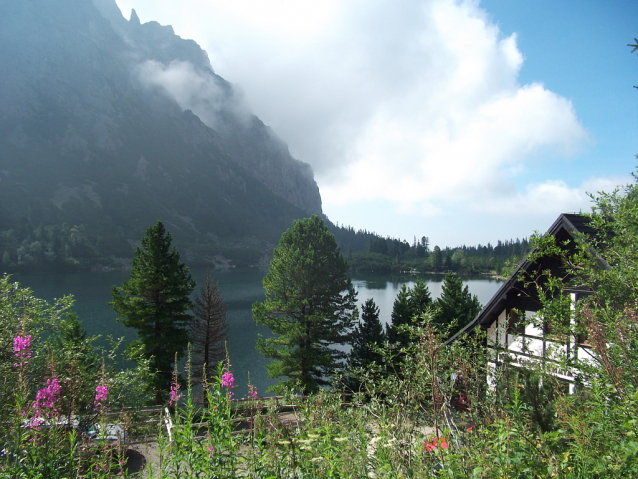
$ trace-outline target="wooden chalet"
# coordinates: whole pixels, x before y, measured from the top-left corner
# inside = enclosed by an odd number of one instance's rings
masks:
[[[592,359],[592,352],[584,336],[559,337],[553,334],[549,325],[536,315],[541,308],[536,287],[528,287],[522,277],[542,280],[542,272],[549,270],[553,276],[559,276],[568,280],[567,273],[559,257],[544,257],[535,262],[524,260],[511,276],[488,302],[473,321],[446,342],[450,344],[479,327],[487,332],[487,346],[492,349],[490,367],[495,368],[506,359],[514,366],[523,367],[534,365],[541,367],[569,385],[570,392],[574,391],[574,383],[578,372],[573,368],[565,368],[563,359],[572,359],[573,364]],[[588,217],[577,214],[561,214],[546,233],[554,236],[560,246],[574,252],[577,237],[581,235],[591,236],[596,233],[589,225]],[[565,290],[565,294],[570,294],[573,309],[578,299],[592,293],[588,288],[575,286]],[[600,258],[597,266],[607,269],[608,265]]]

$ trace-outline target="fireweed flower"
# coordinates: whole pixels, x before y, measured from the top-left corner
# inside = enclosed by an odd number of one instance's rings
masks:
[[[179,392],[180,386],[178,379],[177,363],[175,364],[172,376],[170,392],[169,406],[177,405],[178,402],[182,396]],[[177,362],[177,355],[174,360]]]
[[[100,384],[95,389],[96,393],[94,402],[95,410],[103,411],[105,403],[108,398],[108,386],[104,384]]]
[[[19,335],[14,338],[13,347],[13,351],[16,358],[21,361],[18,363],[14,363],[14,367],[19,367],[26,363],[30,359],[32,354],[31,347],[31,341],[32,337],[31,335],[21,336]]]
[[[107,400],[108,398],[108,386],[98,385],[96,388],[96,394],[94,404],[102,403],[102,402]]]
[[[33,405],[35,416],[37,418],[47,417],[58,412],[55,407],[60,395],[60,386],[57,378],[52,379],[47,379],[46,387],[39,390],[36,395],[36,400]]]
[[[234,387],[234,377],[231,372],[227,371],[223,373],[221,380],[221,386],[230,390],[230,389]],[[228,394],[231,400],[234,394],[234,393],[228,390]]]
[[[181,394],[177,392],[179,391],[180,387],[179,383],[176,382],[178,381],[173,381],[171,385],[170,396],[169,406],[173,406],[173,404],[177,404],[177,403],[181,397]]]
[[[250,386],[249,384],[249,397],[254,400],[258,399],[259,397],[258,390],[257,392],[257,387],[251,384]]]
[[[221,382],[222,387],[229,388],[233,388],[234,386],[234,379],[233,374],[227,371],[223,373],[222,378],[222,384]]]

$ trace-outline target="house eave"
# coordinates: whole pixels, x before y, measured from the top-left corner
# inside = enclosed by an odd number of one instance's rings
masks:
[[[520,280],[521,273],[529,272],[536,264],[526,259],[521,262],[513,273],[471,322],[444,343],[448,345],[467,334],[471,333],[477,326],[487,330],[497,319],[499,314],[510,302],[514,295],[520,294],[521,288],[516,287]],[[591,236],[597,232],[589,226],[589,218],[580,214],[561,214],[545,233],[555,237],[562,236],[563,231],[572,239],[576,240],[580,235]],[[607,263],[596,252],[592,251],[596,258],[597,265],[602,269],[609,269]],[[582,288],[573,288],[580,292]],[[533,249],[532,253],[538,251]]]

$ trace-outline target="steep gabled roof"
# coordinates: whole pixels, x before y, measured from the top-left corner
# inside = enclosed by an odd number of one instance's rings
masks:
[[[486,329],[496,320],[503,309],[516,297],[520,296],[523,284],[520,278],[520,273],[529,273],[539,265],[525,259],[508,279],[488,302],[474,319],[459,332],[446,341],[446,344],[450,344],[462,336],[472,331],[478,326]],[[560,241],[574,240],[581,234],[592,236],[596,235],[596,230],[590,226],[590,218],[579,214],[561,214],[548,230],[546,234],[552,235]],[[607,269],[610,267],[600,258],[597,262],[601,268]]]

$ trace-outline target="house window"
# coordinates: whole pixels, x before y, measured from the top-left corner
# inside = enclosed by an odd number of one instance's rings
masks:
[[[524,322],[521,316],[520,312],[514,309],[508,310],[508,334],[523,335],[525,326]]]

